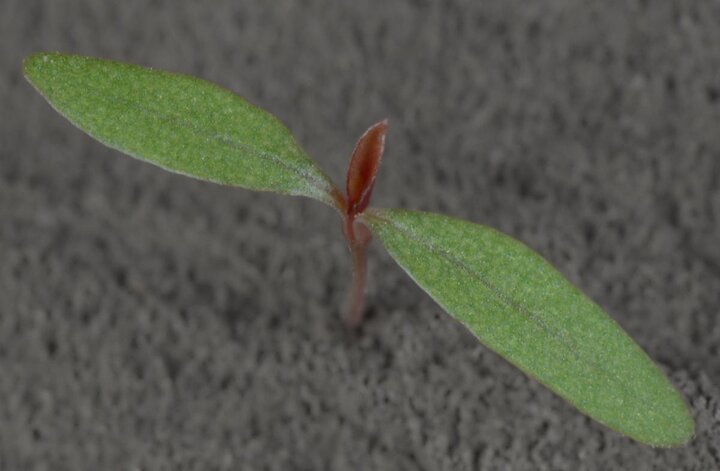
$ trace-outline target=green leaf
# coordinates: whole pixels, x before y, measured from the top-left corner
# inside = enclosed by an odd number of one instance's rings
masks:
[[[403,210],[373,210],[366,211],[363,219],[381,240],[391,255],[424,290],[449,313],[460,321],[486,345],[566,399],[584,413],[613,429],[637,440],[655,446],[674,446],[686,443],[694,434],[694,423],[682,398],[659,369],[633,340],[600,308],[577,289],[539,255],[518,241],[491,228],[435,214]]]
[[[53,107],[78,127],[106,145],[169,170],[204,180],[256,190],[311,197],[333,205],[334,185],[297,144],[286,127],[270,114],[252,105],[233,93],[209,82],[188,76],[101,59],[55,53],[36,53],[24,61],[24,71],[27,78]]]

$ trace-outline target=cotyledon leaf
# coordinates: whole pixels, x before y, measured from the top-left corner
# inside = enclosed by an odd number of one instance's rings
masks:
[[[483,343],[564,398],[591,417],[617,431],[644,443],[656,446],[674,446],[684,444],[694,435],[694,424],[684,401],[665,376],[636,343],[599,307],[585,296],[539,255],[520,242],[491,228],[436,214],[404,210],[369,209],[362,217],[382,242],[391,255],[422,288],[449,313],[461,322]]]
[[[335,188],[331,181],[299,147],[286,127],[270,114],[256,107],[229,91],[209,82],[192,77],[103,59],[56,53],[36,53],[25,59],[24,68],[26,77],[54,108],[78,127],[106,145],[169,170],[204,180],[256,190],[311,197],[332,205]]]

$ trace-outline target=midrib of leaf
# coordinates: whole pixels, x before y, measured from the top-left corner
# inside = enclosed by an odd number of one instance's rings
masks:
[[[261,150],[237,140],[230,136],[211,132],[184,118],[179,115],[169,115],[135,101],[124,98],[120,95],[109,93],[99,93],[100,88],[84,83],[88,93],[93,99],[113,107],[119,102],[124,106],[158,119],[179,129],[186,129],[199,138],[213,141],[234,151],[247,152],[258,158],[270,160],[294,173],[314,187],[320,194],[327,195],[326,201],[331,201],[326,185],[330,181],[324,182],[301,168],[286,161],[281,157],[273,153]],[[67,114],[50,102],[53,107],[63,115]],[[91,136],[96,137],[92,132],[86,130]],[[68,104],[63,100],[65,107]],[[74,108],[71,104],[68,109]],[[122,148],[118,150],[125,152]]]
[[[567,334],[563,330],[554,329],[528,307],[504,294],[501,289],[496,286],[482,274],[468,266],[446,250],[438,248],[432,243],[417,236],[414,231],[394,221],[373,213],[370,217],[380,219],[391,225],[405,236],[456,266],[478,281],[496,296],[501,303],[530,319],[536,326],[555,339],[561,345],[582,365],[602,374],[608,381],[619,386],[625,395],[636,399],[640,397],[634,387],[628,389],[628,384],[621,380],[617,375],[606,369],[592,358],[587,357],[579,352],[571,339],[567,338]],[[515,365],[543,384],[547,384],[520,365]],[[407,273],[414,279],[411,273]]]

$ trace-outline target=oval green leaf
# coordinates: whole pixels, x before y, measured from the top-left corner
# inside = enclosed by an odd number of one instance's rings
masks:
[[[103,59],[56,53],[38,53],[28,57],[24,63],[25,76],[53,107],[79,128],[106,145],[171,171],[204,180],[256,190],[306,196],[334,205],[332,196],[336,189],[330,180],[300,148],[286,127],[270,114],[256,107],[229,91],[209,82],[192,77]]]
[[[449,313],[462,323],[483,343],[564,398],[584,413],[609,427],[638,441],[655,446],[676,446],[686,443],[694,434],[694,423],[682,398],[659,369],[636,343],[599,307],[577,289],[543,258],[520,242],[491,228],[440,215],[413,211],[371,209],[362,218],[380,239],[391,255],[422,288]]]

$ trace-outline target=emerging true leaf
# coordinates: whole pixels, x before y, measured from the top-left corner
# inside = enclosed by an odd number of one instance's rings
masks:
[[[387,120],[383,120],[370,127],[359,139],[353,152],[346,176],[346,185],[348,208],[348,214],[358,214],[365,210],[370,200],[376,176],[384,150],[385,140],[387,129]]]
[[[204,180],[251,189],[306,196],[332,204],[335,187],[326,176],[300,148],[284,125],[268,113],[250,104],[231,92],[213,84],[196,78],[108,60],[55,53],[38,53],[27,57],[24,66],[26,77],[49,102],[57,110],[78,127],[106,145],[169,170]]]
[[[694,423],[683,400],[667,379],[636,343],[600,308],[586,297],[540,256],[520,242],[493,229],[468,222],[435,214],[402,210],[383,210],[369,209],[363,217],[393,257],[423,289],[449,313],[459,320],[486,345],[563,397],[583,412],[613,429],[637,440],[655,446],[674,446],[687,442],[693,435]]]

